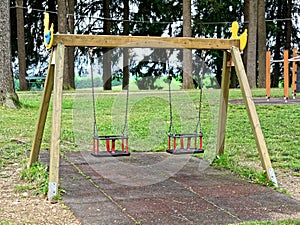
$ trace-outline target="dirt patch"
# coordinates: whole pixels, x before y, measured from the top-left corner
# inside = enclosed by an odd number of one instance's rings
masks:
[[[296,173],[297,172],[287,172],[289,171],[283,172],[282,170],[276,169],[275,168],[275,173],[277,180],[279,188],[283,189],[288,192],[287,193],[287,194],[298,200],[300,200],[300,172]],[[251,168],[252,168],[258,171],[262,171],[262,167],[257,162],[249,161],[244,161],[239,163],[241,166],[245,166]]]
[[[290,172],[286,172],[278,171],[276,173],[279,187],[282,188],[287,191],[288,194],[297,199],[300,200],[300,173],[297,174],[297,175]]]
[[[14,165],[9,165],[0,171],[0,222],[6,222],[9,224],[73,224],[75,225],[80,223],[70,210],[63,203],[59,202],[55,204],[52,204],[43,197],[41,196],[35,196],[31,193],[27,191],[18,191],[15,189],[16,185],[21,185],[25,183],[19,178],[19,174],[22,169],[19,164],[12,164]]]

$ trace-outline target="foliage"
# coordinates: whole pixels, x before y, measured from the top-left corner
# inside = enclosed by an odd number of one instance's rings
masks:
[[[24,0],[23,7],[24,11],[25,23],[24,29],[25,33],[25,46],[26,56],[27,74],[33,76],[44,76],[47,68],[47,64],[48,54],[44,47],[44,43],[43,34],[44,30],[43,26],[44,10],[45,12],[46,1]],[[12,51],[13,61],[15,61],[17,57],[17,22],[15,16],[11,16],[12,32],[11,30]],[[10,3],[11,7],[11,15],[16,15],[16,8],[15,1],[11,0]],[[50,10],[55,10],[51,7],[55,7],[56,1],[49,2]],[[54,19],[53,14],[51,16],[51,21],[57,21],[57,19]],[[15,65],[15,70],[18,70],[16,63]],[[57,26],[54,28],[57,29]]]
[[[242,25],[243,6],[240,1],[213,1],[208,0],[204,1],[195,1],[195,10],[196,12],[193,19],[194,23],[193,30],[193,36],[199,37],[214,38],[229,38],[231,35],[229,28],[233,21],[238,21]],[[220,84],[221,76],[222,61],[223,53],[220,51],[208,50],[208,54],[209,56],[206,61],[212,73],[216,74],[217,78]],[[197,49],[196,54],[200,57],[202,51]]]
[[[140,36],[182,36],[182,1],[176,0],[163,1],[155,0],[133,0],[129,2],[131,11],[129,16],[130,24],[130,34]],[[206,0],[204,1],[193,1],[192,29],[194,37],[229,38],[230,34],[229,27],[232,21],[238,21],[243,31],[244,27],[244,9],[243,2],[237,0],[231,1],[227,1]],[[25,32],[27,58],[27,74],[35,76],[45,75],[48,54],[43,45],[43,13],[46,8],[50,13],[51,20],[55,25],[55,33],[57,28],[57,16],[55,12],[57,1],[46,1],[24,0]],[[274,0],[266,2],[267,36],[269,50],[276,50],[277,54],[274,58],[282,58],[279,50],[285,48],[290,48],[296,45],[299,41],[298,29],[296,26],[299,18],[295,16],[299,10],[300,6],[299,1],[277,1]],[[95,1],[77,1],[75,8],[75,33],[80,34],[90,34],[99,35],[103,34],[104,19],[103,0]],[[159,50],[154,49],[151,54],[145,55],[145,58],[131,67],[135,73],[137,81],[143,89],[152,87],[158,76],[162,76],[164,74],[159,72],[160,68],[160,61],[163,56]],[[123,5],[123,1],[111,1],[110,8],[110,34],[119,35],[123,34],[124,18]],[[217,75],[218,80],[220,82],[222,61],[222,52],[218,51],[208,51],[205,61],[212,72]],[[14,62],[17,56],[17,23],[16,18],[12,16],[11,21],[12,33],[11,37]],[[87,62],[80,57],[86,55],[87,48],[76,48],[75,58],[77,67],[78,66]],[[113,50],[112,60],[113,66],[117,66],[120,56],[122,55],[120,49]],[[272,86],[278,86],[279,76],[282,65],[278,65],[277,75],[278,79],[272,79]],[[100,60],[103,55],[102,49],[98,48],[94,50],[96,55]],[[11,0],[11,15],[15,15],[15,1]],[[157,71],[149,76],[139,72],[141,68],[146,68],[148,75],[152,72]],[[287,41],[289,28],[291,28],[291,42]],[[182,59],[182,52],[175,56],[180,62]],[[290,25],[290,21],[285,19],[292,17],[296,21]],[[192,73],[199,74],[199,70],[196,67]],[[197,50],[196,54],[199,58],[202,50]],[[14,64],[16,73],[17,73],[17,64]],[[182,72],[178,77],[182,76]],[[291,17],[289,14],[291,10]]]
[[[160,77],[163,75],[166,75],[166,64],[161,62],[160,63],[161,57],[162,56],[163,56],[167,53],[163,52],[165,51],[159,50],[161,54],[156,54],[159,52],[157,51],[153,51],[149,56],[145,56],[144,60],[140,62],[134,67],[131,70],[132,75],[135,77],[136,83],[140,90],[155,89],[159,88],[155,86],[155,81]],[[158,58],[159,59],[155,59],[153,63],[151,59],[152,58],[153,59],[155,54]]]
[[[35,163],[29,168],[27,168],[27,166],[22,170],[21,175],[21,179],[22,179],[27,182],[27,186],[19,186],[18,189],[23,188],[31,190],[33,190],[36,195],[43,194],[41,195],[46,195],[48,191],[48,178],[49,178],[47,166],[44,164],[39,163]]]
[[[93,87],[92,86],[92,82],[90,77],[75,77],[75,83],[76,89],[89,88]],[[102,84],[102,79],[101,81],[100,77],[96,77],[95,79],[94,77],[94,87],[100,87],[104,84]]]

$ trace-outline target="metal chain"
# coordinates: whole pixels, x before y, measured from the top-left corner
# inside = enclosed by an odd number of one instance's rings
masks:
[[[169,134],[173,132],[174,135],[176,133],[173,123],[173,116],[172,103],[171,88],[171,84],[172,78],[170,74],[169,59],[167,61],[167,66],[166,70],[168,71],[168,88],[169,98],[170,114],[170,121],[169,130]],[[169,53],[167,50],[167,57],[169,57]]]
[[[126,98],[126,108],[125,113],[124,126],[122,132],[123,137],[125,133],[125,136],[128,136],[128,112],[129,96],[129,83],[127,87]]]
[[[202,101],[203,91],[203,86],[204,70],[204,60],[206,55],[206,51],[202,50],[202,58],[201,67],[202,71],[200,71],[200,75],[198,77],[198,82],[200,90],[199,97],[199,102],[198,119],[197,124],[195,129],[195,133],[198,133],[198,127],[199,129],[199,133],[202,133],[201,118]]]
[[[94,122],[94,128],[93,132],[94,136],[97,136],[98,138],[98,132],[96,116],[96,107],[95,98],[94,83],[93,68],[92,64],[92,60],[93,50],[91,49],[89,49],[89,55],[88,59],[89,57],[90,70],[91,76],[92,90],[92,94],[93,110],[93,115],[94,119],[93,124]]]
[[[128,108],[129,102],[129,83],[128,81],[128,86],[124,88],[126,88],[127,89],[126,94],[126,108],[125,113],[124,126],[122,132],[123,137],[124,135],[128,137],[128,110],[129,106]],[[128,78],[130,82],[130,68],[131,62],[132,50],[130,50],[129,55],[129,76]]]

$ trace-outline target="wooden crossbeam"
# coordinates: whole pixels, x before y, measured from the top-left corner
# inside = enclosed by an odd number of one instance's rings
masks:
[[[53,45],[55,46],[60,43],[66,46],[79,47],[106,47],[110,48],[121,47],[144,48],[158,48],[199,49],[229,50],[233,46],[239,47],[240,43],[240,40],[234,39],[201,38],[177,37],[169,38],[171,37],[159,37],[137,36],[125,36],[103,35],[87,35],[65,34],[54,34],[54,40]]]

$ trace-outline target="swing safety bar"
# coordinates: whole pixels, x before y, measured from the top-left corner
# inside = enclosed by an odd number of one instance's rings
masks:
[[[97,157],[116,156],[129,156],[130,154],[128,150],[128,136],[124,136],[120,135],[121,136],[113,135],[111,136],[93,136],[93,144],[92,155]],[[100,143],[100,141],[105,141],[105,145],[106,151],[100,151],[99,147]],[[121,142],[121,150],[117,150],[116,147],[116,140],[120,140]]]
[[[184,134],[176,134],[168,133],[168,147],[167,152],[173,154],[184,154],[199,153],[203,153],[204,151],[203,149],[202,132],[198,133]],[[177,140],[179,139],[180,145],[178,149],[177,145]],[[173,139],[173,149],[171,149],[171,143]],[[197,143],[199,139],[199,149]],[[186,141],[186,145],[185,147],[185,143]]]

